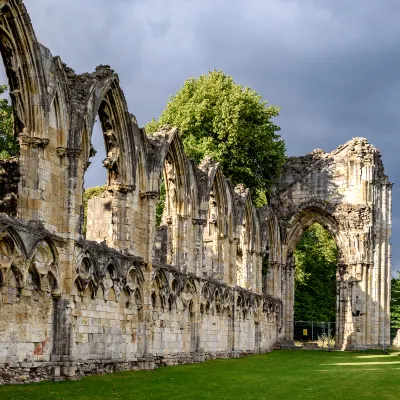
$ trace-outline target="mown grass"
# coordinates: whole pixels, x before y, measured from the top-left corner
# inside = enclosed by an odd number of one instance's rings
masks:
[[[85,378],[79,381],[51,383],[47,382],[25,385],[0,387],[0,399],[24,400],[109,399],[167,399],[171,400],[188,399],[270,399],[274,400],[319,399],[341,400],[352,399],[400,399],[400,358],[398,354],[362,353],[282,350],[263,355],[245,357],[241,359],[221,360],[210,361],[203,364],[193,364],[157,369],[153,371],[132,371]]]

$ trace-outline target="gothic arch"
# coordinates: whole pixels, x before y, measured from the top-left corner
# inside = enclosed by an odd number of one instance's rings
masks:
[[[4,243],[8,242],[11,247],[11,251],[10,255],[13,254],[18,258],[18,264],[22,264],[28,258],[28,254],[26,248],[22,239],[16,230],[12,226],[8,226],[0,232],[0,246],[3,241]],[[5,251],[6,247],[3,249],[0,247],[0,252]],[[15,263],[15,258],[14,261]]]
[[[227,191],[226,183],[218,164],[211,164],[211,168],[209,168],[208,189],[204,194],[204,203],[206,207],[206,224],[203,233],[203,246],[205,259],[204,263],[207,267],[206,273],[211,276],[217,279],[222,280],[229,275],[227,263],[226,249],[228,238],[229,229],[227,217],[229,214],[229,207],[227,199]]]
[[[136,266],[132,266],[128,271],[126,277],[126,285],[130,292],[135,292],[133,291],[141,287],[145,280],[144,277],[143,272],[140,267]]]
[[[294,266],[293,251],[302,233],[316,221],[331,233],[338,247],[337,290],[337,312],[336,317],[337,339],[336,346],[349,349],[362,345],[367,347],[388,340],[389,322],[390,312],[388,290],[390,283],[391,190],[392,186],[385,174],[379,151],[364,138],[354,138],[330,153],[317,149],[305,156],[288,158],[280,181],[277,185],[269,206],[278,220],[281,237],[282,257],[280,266],[286,340],[291,340],[293,333],[291,322],[293,318],[294,290]],[[374,308],[373,304],[379,304],[379,310]]]
[[[184,152],[183,144],[179,136],[179,132],[176,128],[168,137],[168,142],[169,144],[167,153],[163,163],[164,165],[164,180],[166,188],[166,213],[169,216],[175,213],[182,216],[187,216],[192,214],[191,210],[192,204],[190,185],[189,186],[190,171],[188,167],[188,160]]]
[[[192,224],[189,218],[194,213],[193,208],[196,203],[192,197],[193,190],[191,190],[190,183],[192,177],[190,163],[184,152],[183,145],[179,135],[178,129],[165,126],[158,132],[151,135],[149,141],[152,142],[153,152],[153,157],[152,161],[155,167],[151,178],[150,187],[155,184],[156,193],[161,193],[161,189],[162,181],[164,181],[165,193],[165,202],[160,225],[155,233],[160,239],[158,245],[166,249],[164,262],[168,264],[173,265],[183,271],[187,271],[193,263],[189,260],[190,256],[184,256],[184,249],[189,247],[191,238],[193,233]],[[187,235],[181,235],[178,233],[185,230]],[[153,148],[157,148],[156,152]]]
[[[213,168],[210,169],[208,181],[208,190],[205,194],[208,205],[207,212],[208,210],[208,217],[209,223],[213,220],[218,231],[221,235],[226,236],[228,235],[229,229],[227,217],[230,213],[227,190],[226,179],[223,175],[218,163],[214,164]],[[215,217],[211,216],[211,212],[215,212]],[[213,206],[215,210],[210,210]]]
[[[51,140],[54,132],[55,139],[54,142],[57,149],[59,155],[61,150],[62,152],[67,146],[67,128],[68,124],[67,117],[68,115],[65,111],[63,106],[67,103],[63,97],[62,90],[58,86],[51,101],[49,116],[49,135]]]
[[[20,291],[24,286],[26,271],[26,250],[22,240],[18,232],[11,227],[8,227],[0,233],[0,279],[1,285],[9,286],[15,289],[17,297],[20,295]]]
[[[116,260],[114,257],[110,257],[104,265],[105,267],[104,271],[109,270],[111,276],[113,280],[117,280],[121,279],[120,274],[117,261]]]
[[[249,251],[254,252],[257,250],[259,242],[258,231],[258,222],[253,203],[250,196],[247,199],[245,211],[244,221],[245,235],[245,240],[248,247]]]
[[[136,153],[134,141],[133,122],[127,106],[124,94],[119,84],[119,80],[116,74],[109,71],[110,75],[103,79],[99,77],[101,83],[94,84],[90,93],[87,105],[87,111],[86,128],[82,139],[84,162],[88,162],[91,155],[92,149],[90,143],[94,124],[97,114],[99,116],[104,138],[107,158],[102,162],[108,171],[108,185],[121,185],[129,187],[134,187],[136,182]]]
[[[332,236],[334,238],[340,254],[344,256],[343,234],[340,230],[339,224],[334,215],[329,212],[329,210],[325,204],[317,202],[313,202],[312,204],[308,203],[302,204],[297,210],[295,214],[290,217],[286,230],[285,241],[285,251],[283,256],[286,257],[293,252],[301,236],[309,227],[315,223],[318,223],[324,227]]]
[[[54,294],[60,294],[60,281],[61,279],[59,267],[58,254],[57,250],[53,242],[48,238],[40,240],[33,246],[33,250],[29,259],[29,268],[35,270],[39,275],[42,291],[46,286]]]
[[[10,95],[13,104],[14,118],[14,132],[16,136],[20,134],[46,133],[44,109],[48,111],[45,76],[40,45],[37,40],[24,5],[19,0],[9,0],[0,4],[0,51],[2,55],[10,87]]]
[[[98,284],[97,284],[95,276],[97,268],[97,265],[93,256],[89,251],[84,251],[79,253],[76,258],[75,267],[74,282],[79,292],[85,291],[89,286],[93,288],[97,288]],[[94,296],[94,290],[93,293]]]
[[[10,284],[10,278],[14,283],[15,289],[21,289],[24,285],[24,275],[26,267],[26,253],[25,248],[21,239],[17,232],[11,227],[10,227],[0,233],[0,286]]]
[[[138,185],[138,192],[141,193],[146,193],[147,191],[148,181],[146,171],[146,163],[143,149],[139,149],[137,153],[137,167],[136,172],[137,176],[136,181]]]
[[[186,281],[183,289],[186,294],[190,294],[193,296],[195,296],[197,294],[197,290],[196,285],[194,280],[191,277],[186,280]]]

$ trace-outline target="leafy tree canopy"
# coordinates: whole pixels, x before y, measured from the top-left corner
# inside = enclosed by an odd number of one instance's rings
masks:
[[[207,155],[211,156],[219,162],[225,175],[231,179],[233,184],[244,183],[251,191],[253,198],[260,198],[265,191],[269,191],[279,177],[285,158],[285,144],[277,132],[281,129],[271,121],[278,116],[280,108],[276,106],[267,106],[267,101],[263,100],[261,95],[249,88],[235,83],[232,77],[226,75],[222,72],[214,70],[206,75],[186,80],[183,86],[175,96],[171,97],[165,109],[158,120],[153,120],[146,125],[146,133],[152,133],[156,131],[163,125],[173,125],[179,128],[186,154],[198,163]]]
[[[296,265],[295,274],[295,306],[294,310],[295,320],[300,321],[317,321],[330,322],[335,321],[336,309],[336,280],[337,258],[337,247],[335,242],[331,235],[320,225],[316,223],[311,226],[301,237],[294,253]]]
[[[12,107],[6,98],[0,98],[0,159],[8,158],[14,156],[18,151],[18,146],[17,142],[14,137],[13,132],[13,118]],[[7,85],[0,85],[0,96],[7,92]]]
[[[400,329],[400,272],[398,272],[398,276],[397,278],[393,278],[391,284],[391,302],[390,306],[391,316],[391,328],[394,329]]]

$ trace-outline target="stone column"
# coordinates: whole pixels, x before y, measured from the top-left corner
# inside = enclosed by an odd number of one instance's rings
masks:
[[[155,368],[155,361],[153,353],[152,342],[152,313],[153,309],[151,300],[152,286],[152,265],[143,263],[141,266],[144,276],[145,280],[143,284],[143,304],[142,308],[143,316],[143,355],[138,358],[139,362],[139,368],[145,370],[151,370]]]
[[[73,346],[75,334],[72,326],[71,317],[71,304],[69,300],[65,299],[65,296],[53,296],[53,348],[51,358],[52,363],[54,364],[53,371],[53,376],[54,380],[65,379],[71,379],[75,377],[75,369],[76,371],[75,359],[73,355]]]
[[[284,274],[283,267],[279,262],[275,262],[277,263],[274,263],[275,268],[274,271],[274,287],[273,296],[278,298],[282,298],[283,296],[283,290]]]
[[[276,271],[278,267],[276,262],[274,261],[269,261],[268,268],[268,270],[266,280],[267,287],[266,288],[266,294],[270,295],[271,296],[275,296],[275,282],[274,284],[275,279]]]
[[[262,266],[262,261],[263,257],[262,253],[255,253],[254,255],[255,275],[255,282],[254,289],[257,293],[262,294],[263,288]]]
[[[144,231],[145,233],[144,237],[140,241],[145,244],[143,257],[147,263],[151,262],[153,258],[155,234],[156,228],[156,209],[157,201],[159,197],[159,192],[153,191],[139,193],[143,203],[143,207],[144,209],[142,215],[146,217],[143,220],[143,224],[145,224],[146,228]]]
[[[152,286],[152,264],[154,248],[154,243],[156,224],[155,220],[157,199],[159,198],[159,192],[155,191],[141,192],[140,196],[143,201],[143,216],[144,214],[143,222],[146,227],[144,236],[142,239],[146,246],[144,249],[144,255],[145,261],[141,266],[144,275],[143,292],[143,304],[142,308],[143,318],[143,355],[139,359],[139,368],[146,370],[151,370],[155,368],[155,363],[152,346],[152,313],[153,309],[151,300]]]
[[[382,247],[381,262],[382,274],[380,283],[381,289],[381,312],[382,316],[381,319],[382,323],[381,342],[380,344],[386,348],[390,345],[390,301],[391,279],[391,250],[390,243],[392,220],[392,182],[385,182],[382,186],[382,207],[381,211],[383,215],[381,232],[382,238]]]
[[[231,280],[230,284],[231,284],[235,286],[239,284],[238,281],[237,260],[237,250],[239,242],[239,238],[232,238],[234,239],[229,239],[230,247],[230,268]]]
[[[251,256],[250,252],[248,248],[248,244],[242,248],[243,260],[242,264],[243,266],[243,285],[245,288],[250,290],[251,286]]]
[[[356,319],[356,302],[359,291],[357,287],[359,285],[359,281],[355,278],[356,274],[356,265],[341,264],[338,265],[337,282],[337,301],[336,324],[336,333],[335,348],[344,350],[353,348],[359,344],[359,337],[357,340],[357,329],[360,330],[360,323]]]
[[[203,276],[203,263],[204,255],[203,238],[203,234],[204,228],[207,223],[207,219],[191,219],[194,226],[195,232],[195,251],[194,249],[195,256],[194,258],[195,262],[195,275],[201,277]]]
[[[221,280],[224,282],[229,283],[230,281],[230,265],[231,267],[230,258],[230,243],[228,237],[224,236],[221,240],[221,263],[222,261],[221,270]]]
[[[238,321],[238,314],[241,311],[237,309],[237,302],[239,294],[235,289],[233,293],[232,316],[232,357],[235,358],[239,358],[241,353],[241,349],[239,347],[237,343],[237,329],[240,328]]]
[[[187,273],[188,265],[188,258],[189,260],[188,253],[189,249],[188,246],[188,242],[191,238],[189,232],[189,228],[188,223],[189,217],[184,215],[179,215],[178,213],[177,218],[177,231],[176,236],[177,244],[175,250],[177,254],[176,259],[176,267],[184,273]]]
[[[201,339],[201,335],[200,337],[202,331],[201,326],[201,317],[200,308],[201,298],[201,294],[196,294],[196,298],[194,302],[195,303],[194,308],[194,314],[192,324],[194,330],[195,330],[194,334],[193,353],[193,358],[196,363],[204,362],[205,360],[204,348],[202,346]]]
[[[285,346],[294,346],[294,296],[295,286],[294,282],[295,268],[294,258],[292,254],[287,258],[287,262],[283,268],[283,277],[282,282],[284,289],[282,293],[283,307],[283,315],[285,323]]]

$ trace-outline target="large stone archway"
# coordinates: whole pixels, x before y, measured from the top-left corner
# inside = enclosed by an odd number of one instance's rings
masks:
[[[284,311],[285,329],[283,336],[287,343],[293,340],[294,266],[293,252],[302,233],[316,221],[330,232],[335,239],[339,250],[337,276],[337,313],[336,346],[343,349],[375,347],[390,343],[390,317],[389,313],[391,268],[390,261],[391,207],[391,193],[392,185],[385,174],[379,151],[362,138],[355,138],[330,153],[316,150],[306,156],[289,158],[285,166],[281,181],[271,202],[271,206],[279,222],[281,253],[281,287]]]

